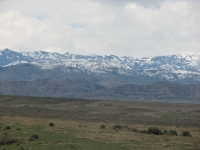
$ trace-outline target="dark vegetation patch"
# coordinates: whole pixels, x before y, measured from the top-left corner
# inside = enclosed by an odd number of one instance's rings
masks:
[[[149,127],[147,131],[148,135],[149,134],[162,135],[163,134],[161,130],[157,127]]]
[[[177,131],[175,130],[170,130],[165,134],[170,135],[178,135]]]
[[[54,123],[49,123],[49,126],[54,127]]]
[[[12,128],[10,126],[5,126],[7,127],[4,129],[8,130]]]
[[[133,132],[145,133],[146,134],[162,135],[167,135],[178,136],[178,134],[176,130],[168,130],[170,131],[166,130],[162,131],[159,127],[150,127],[146,130],[142,129],[144,130],[141,130],[127,126],[118,125],[114,125],[113,128],[115,130],[119,130],[126,129]],[[184,133],[185,135],[186,137],[188,133]],[[185,132],[190,132],[188,131],[184,131]],[[182,131],[182,136],[183,134],[183,133]]]
[[[33,141],[37,139],[39,139],[39,138],[38,134],[32,134],[28,139],[28,141]]]
[[[119,130],[123,128],[123,126],[119,125],[114,125],[113,128],[115,130]]]
[[[13,138],[6,133],[3,133],[0,138],[0,145],[7,145],[16,144],[20,144],[23,142],[19,139],[15,138]]]
[[[103,123],[101,126],[100,124],[100,129],[105,129],[106,127]]]
[[[188,131],[182,131],[182,135],[185,136],[191,136],[190,132]]]

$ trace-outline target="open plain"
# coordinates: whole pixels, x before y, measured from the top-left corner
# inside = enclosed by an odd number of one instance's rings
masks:
[[[194,104],[169,103],[129,101],[94,100],[76,99],[53,98],[33,97],[6,96],[0,96],[0,150],[24,150],[49,150],[72,149],[99,150],[103,149],[124,150],[145,149],[152,150],[156,149],[177,150],[200,150],[200,104]],[[151,128],[159,130],[159,134],[150,132]]]

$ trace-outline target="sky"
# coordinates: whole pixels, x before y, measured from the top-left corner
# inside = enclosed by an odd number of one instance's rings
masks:
[[[137,57],[168,55],[186,52],[200,53],[200,0],[0,0],[0,50],[7,48],[17,51],[37,51],[42,50],[51,52],[81,54],[88,55],[88,54],[128,56]]]

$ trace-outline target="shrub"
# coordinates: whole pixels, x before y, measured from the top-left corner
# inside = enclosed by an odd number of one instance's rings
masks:
[[[28,141],[34,141],[35,139],[39,139],[39,136],[37,134],[33,134],[33,135],[29,137]]]
[[[182,135],[185,136],[191,136],[189,131],[182,131]]]
[[[17,139],[13,138],[10,137],[10,136],[6,134],[5,136],[5,134],[1,137],[0,141],[0,145],[8,145],[16,143],[21,143],[21,141]]]
[[[54,123],[49,123],[49,127],[50,126],[54,127]]]
[[[38,139],[40,137],[36,134],[32,134],[34,135],[30,136],[36,139]]]
[[[10,126],[6,126],[6,130],[11,129],[11,127]]]
[[[122,129],[122,126],[120,125],[114,125],[113,128],[114,130],[118,130]]]
[[[140,133],[147,133],[147,131],[145,130],[141,130]]]
[[[177,137],[178,133],[175,131],[177,130],[171,130],[166,134],[169,135],[176,135]]]
[[[101,125],[100,128],[101,129],[105,129],[106,128],[105,125]]]
[[[132,132],[138,132],[138,130],[134,128],[132,128]]]
[[[164,134],[168,134],[168,131],[166,130],[164,130]]]
[[[149,127],[147,131],[148,134],[161,135],[163,134],[159,128],[157,127]]]

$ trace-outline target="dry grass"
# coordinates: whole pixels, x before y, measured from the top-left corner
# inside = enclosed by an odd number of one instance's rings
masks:
[[[172,127],[159,127],[163,130],[167,130],[174,129],[178,132],[179,136],[161,135],[158,136],[154,135],[145,134],[136,132],[132,132],[127,129],[118,130],[118,131],[112,129],[115,124],[109,123],[105,124],[107,128],[103,130],[98,127],[103,123],[97,123],[81,121],[66,120],[58,119],[47,119],[35,118],[13,117],[2,117],[0,122],[13,123],[18,123],[23,124],[29,126],[30,130],[35,126],[42,126],[47,131],[55,132],[65,134],[69,134],[69,131],[74,136],[78,138],[90,139],[91,140],[108,143],[122,143],[135,146],[139,149],[166,149],[170,150],[187,149],[198,149],[200,146],[200,132],[199,128],[194,128],[188,127],[189,128],[178,127],[180,128]],[[181,136],[181,132],[187,129],[191,132],[192,137],[185,137]],[[141,130],[148,129],[149,126],[145,125],[138,125],[131,125],[135,128]],[[55,125],[55,127],[48,127],[49,122],[53,122]],[[164,143],[168,147],[163,146]]]
[[[3,97],[0,100],[0,123],[3,123],[7,125],[11,125],[16,123],[27,126],[32,131],[35,127],[40,126],[45,131],[57,133],[61,135],[74,137],[78,139],[87,139],[93,141],[105,143],[109,144],[113,143],[117,144],[121,142],[124,146],[120,149],[125,149],[124,147],[128,147],[134,149],[145,149],[152,150],[156,149],[178,150],[191,149],[198,150],[200,147],[200,131],[199,127],[200,123],[200,105],[188,104],[153,103],[145,102],[117,101],[102,101],[58,99],[52,99],[44,98],[46,99],[29,98],[21,100],[20,97]],[[167,130],[176,130],[179,136],[163,135],[158,135],[146,134],[138,132],[134,132],[129,129],[135,128],[139,131],[146,130],[151,126],[153,127],[158,126],[162,131]],[[190,131],[191,137],[185,137],[181,135],[182,131]],[[124,128],[117,130],[113,130],[113,126],[120,125]],[[49,126],[49,122],[54,123],[54,127]],[[105,129],[100,128],[101,124],[105,125]],[[62,141],[57,142],[62,145]],[[48,144],[47,142],[42,144]]]

